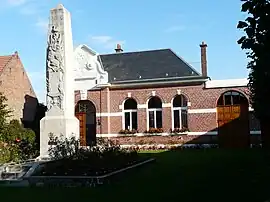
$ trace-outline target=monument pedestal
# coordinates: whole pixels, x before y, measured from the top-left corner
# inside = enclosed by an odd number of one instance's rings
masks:
[[[43,157],[48,157],[48,152],[50,145],[48,144],[49,142],[49,135],[51,134],[55,137],[59,138],[62,134],[63,138],[68,138],[75,137],[78,141],[79,139],[79,120],[75,117],[54,116],[45,116],[40,122],[40,134],[42,134],[40,138],[40,156]]]

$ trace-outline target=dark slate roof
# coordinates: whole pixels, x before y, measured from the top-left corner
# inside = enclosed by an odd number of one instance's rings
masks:
[[[109,80],[110,83],[116,82],[136,80],[155,79],[179,77],[201,76],[197,71],[175,54],[172,50],[168,49],[162,49],[160,50],[154,50],[135,52],[126,52],[116,53],[112,54],[100,55],[100,57],[104,70],[108,72]]]

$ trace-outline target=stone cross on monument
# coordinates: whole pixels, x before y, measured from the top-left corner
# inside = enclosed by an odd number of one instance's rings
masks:
[[[46,102],[48,110],[44,118],[40,122],[40,157],[48,157],[49,139],[50,133],[58,137],[62,135],[68,138],[74,136],[79,140],[79,121],[74,114],[74,83],[73,70],[74,68],[73,45],[70,13],[66,10],[62,4],[61,4],[50,11],[50,16],[48,37],[46,65],[46,83],[47,85]]]

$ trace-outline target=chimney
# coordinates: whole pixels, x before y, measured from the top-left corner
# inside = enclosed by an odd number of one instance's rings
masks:
[[[118,53],[123,52],[123,48],[122,50],[120,43],[119,45],[118,43],[115,50],[117,54]]]
[[[207,77],[208,76],[207,73],[207,58],[206,53],[207,43],[206,45],[203,41],[201,45],[200,43],[201,51],[201,72],[203,77]]]
[[[18,52],[16,50],[13,55],[14,56],[17,58],[18,58]]]

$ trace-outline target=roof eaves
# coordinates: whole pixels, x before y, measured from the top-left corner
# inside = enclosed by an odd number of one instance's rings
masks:
[[[208,79],[208,77],[203,77],[199,75],[200,76],[193,76],[177,77],[161,78],[148,79],[132,80],[118,81],[114,81],[110,83],[113,84],[118,84],[135,83],[142,83],[153,82],[168,81],[168,82],[171,81],[190,80],[189,81],[200,79]]]

